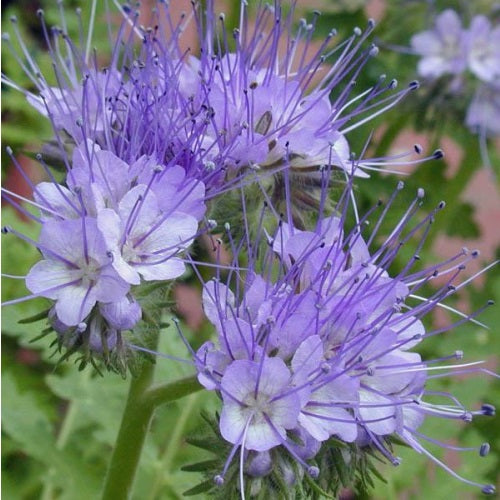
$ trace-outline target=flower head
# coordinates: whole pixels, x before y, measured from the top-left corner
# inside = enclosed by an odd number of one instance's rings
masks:
[[[486,415],[484,409],[468,410],[450,394],[442,393],[443,402],[430,401],[432,370],[443,370],[450,374],[479,370],[474,363],[449,363],[464,356],[459,351],[438,359],[424,359],[416,350],[424,339],[442,332],[425,328],[422,319],[463,286],[456,281],[468,263],[479,256],[477,252],[462,251],[446,262],[426,268],[418,268],[418,255],[435,215],[445,206],[442,202],[430,215],[411,225],[424,194],[420,189],[404,215],[380,247],[373,247],[376,233],[396,195],[402,188],[400,184],[375,225],[374,231],[365,235],[364,227],[373,210],[348,229],[348,209],[352,186],[350,181],[334,216],[320,216],[314,230],[304,231],[281,219],[273,235],[267,235],[268,251],[259,257],[254,242],[248,242],[249,266],[242,268],[235,263],[233,288],[216,280],[206,282],[203,295],[206,314],[217,330],[217,343],[206,342],[194,355],[201,383],[208,389],[219,391],[222,397],[221,435],[234,446],[218,481],[225,475],[236,449],[240,449],[240,478],[270,474],[275,469],[265,461],[268,455],[292,458],[313,477],[329,473],[318,469],[315,457],[333,446],[333,438],[362,450],[373,449],[395,465],[401,463],[389,444],[392,438],[399,438],[449,471],[422,443],[431,439],[419,430],[424,420],[431,417],[469,422],[474,415]],[[413,258],[395,275],[390,270],[400,248],[408,244],[419,233],[420,238]],[[420,289],[438,278],[444,279],[435,293],[427,298],[420,296]],[[490,493],[492,487],[459,478]],[[303,454],[295,445],[298,436],[308,452]],[[458,322],[474,320],[475,312]]]
[[[378,47],[365,44],[374,27],[374,21],[370,20],[365,31],[357,27],[351,36],[343,41],[336,41],[336,31],[332,30],[317,47],[310,40],[315,29],[318,13],[310,20],[302,19],[296,28],[293,24],[294,9],[286,14],[280,2],[276,1],[271,5],[258,6],[253,27],[248,16],[246,1],[240,3],[240,25],[231,33],[223,13],[217,16],[211,1],[205,13],[198,13],[199,38],[203,41],[201,58],[187,58],[181,91],[195,102],[206,95],[213,114],[213,128],[207,129],[207,133],[234,141],[228,150],[227,161],[229,167],[236,168],[249,167],[279,170],[285,166],[295,174],[318,179],[317,167],[323,165],[334,166],[342,170],[349,170],[351,151],[345,134],[377,116],[397,103],[415,84],[400,92],[391,93],[398,83],[394,80],[384,84],[385,75],[372,87],[352,98],[352,93],[356,78],[370,59],[377,55]],[[364,176],[363,168],[358,168],[355,175]],[[329,98],[334,91],[337,95],[333,100]],[[207,89],[203,83],[207,81],[211,83]]]
[[[453,9],[447,9],[436,17],[433,30],[428,30],[414,35],[411,40],[411,44],[416,53],[422,56],[418,66],[418,71],[421,76],[428,78],[436,78],[448,73],[455,74],[459,74],[465,70],[467,63],[467,39],[466,34],[462,27],[462,23],[458,14]]]
[[[484,82],[495,82],[500,76],[500,26],[492,27],[490,20],[486,16],[478,15],[472,19],[468,33],[468,45],[467,49],[468,59],[468,65],[472,73]]]

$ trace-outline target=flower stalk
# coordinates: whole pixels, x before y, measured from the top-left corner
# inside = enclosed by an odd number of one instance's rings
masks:
[[[155,409],[161,405],[181,398],[202,388],[198,382],[195,376],[188,377],[152,387],[155,365],[145,362],[139,375],[131,379],[129,392],[115,446],[111,457],[102,495],[103,500],[125,499],[129,498],[146,436],[152,420]]]

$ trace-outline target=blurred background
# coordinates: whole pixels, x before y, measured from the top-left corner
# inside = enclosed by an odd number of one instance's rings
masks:
[[[49,337],[32,343],[47,326],[42,322],[18,323],[48,307],[44,298],[4,308],[2,327],[2,493],[9,499],[97,499],[124,406],[128,383],[115,373],[101,376],[89,367],[81,373],[71,360],[59,364]],[[426,187],[423,212],[430,210],[443,198],[448,206],[438,217],[421,256],[426,265],[455,254],[463,246],[481,251],[481,256],[466,271],[470,276],[500,256],[500,199],[498,193],[500,174],[500,138],[491,136],[487,141],[487,162],[481,154],[479,136],[464,125],[467,99],[472,99],[473,82],[467,82],[458,94],[451,90],[450,83],[444,76],[435,82],[422,82],[422,87],[393,109],[347,136],[354,151],[360,151],[372,131],[373,136],[366,156],[384,156],[409,150],[418,142],[428,153],[439,147],[445,151],[445,158],[412,168],[403,167],[401,176],[376,172],[357,185],[359,207],[367,209],[379,199],[387,199],[399,179],[404,176],[407,187],[394,206],[385,226],[393,228],[418,187]],[[418,57],[408,52],[412,33],[431,28],[435,15],[446,8],[455,8],[467,25],[474,14],[485,14],[498,24],[499,8],[491,1],[463,1],[304,0],[297,3],[297,17],[308,17],[315,8],[322,12],[314,36],[319,44],[332,28],[337,28],[339,42],[372,17],[379,23],[373,38],[381,53],[362,72],[356,86],[361,91],[373,85],[381,74],[398,79],[402,87],[415,79]],[[138,499],[176,499],[201,480],[199,473],[180,471],[181,466],[203,459],[203,452],[185,443],[184,436],[197,432],[202,408],[212,413],[219,407],[215,394],[201,392],[159,409],[144,449],[134,495]],[[43,142],[53,137],[49,122],[38,115],[21,93],[2,85],[2,186],[30,199],[31,189],[5,153],[5,146],[11,146],[20,165],[35,184],[45,179],[43,171],[33,158]],[[399,468],[380,466],[386,482],[376,478],[368,497],[376,499],[446,498],[473,499],[480,495],[412,451],[402,447],[397,452],[404,460]],[[499,485],[500,455],[500,419],[479,417],[470,425],[427,419],[422,431],[452,444],[474,447],[487,440],[493,449],[486,459],[475,453],[463,454],[432,448],[436,455],[467,478]],[[463,349],[465,361],[486,360],[485,367],[500,372],[499,308],[488,308],[480,318],[489,330],[470,323],[425,341],[419,351],[426,357],[444,356]],[[16,24],[29,51],[47,76],[51,74],[51,64],[36,9],[43,8],[48,25],[61,25],[57,1],[16,0],[2,2],[2,32],[10,32],[13,45],[18,47],[10,18],[15,15],[18,20]],[[212,334],[201,310],[199,281],[189,273],[175,286],[176,311],[183,320],[183,332],[198,345]],[[500,403],[500,382],[481,374],[434,381],[433,389],[450,391],[470,408],[479,408],[482,402]],[[500,300],[500,274],[494,268],[459,293],[448,305],[469,313],[483,305],[488,299]],[[35,248],[11,236],[2,240],[2,272],[24,276],[39,257]],[[98,1],[93,42],[103,66],[109,56],[108,23],[118,28],[121,17],[112,2]],[[21,86],[34,90],[6,43],[2,44],[2,72]],[[91,2],[64,1],[68,30],[77,40],[79,31],[75,8],[81,7],[84,28],[88,23]],[[36,239],[37,226],[9,206],[2,205],[3,222]],[[162,382],[191,372],[189,366],[159,359],[156,375]],[[187,359],[185,348],[173,329],[162,332],[160,350]],[[2,300],[9,300],[27,294],[22,280],[3,278]],[[455,321],[459,318],[441,308],[425,325],[429,328]],[[237,2],[215,2],[218,10],[225,11],[229,23],[238,20]],[[190,10],[190,3],[182,0],[170,2],[174,11]],[[195,31],[187,29],[184,38],[186,46],[196,46]],[[402,265],[412,252],[403,249],[396,267]],[[345,491],[342,498],[355,498],[352,492]],[[147,24],[147,7],[142,21]]]

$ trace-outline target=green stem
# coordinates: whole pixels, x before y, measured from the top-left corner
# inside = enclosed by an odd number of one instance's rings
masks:
[[[102,500],[124,500],[129,498],[144,442],[146,437],[155,408],[162,404],[173,401],[201,389],[195,375],[193,376],[152,387],[151,386],[154,374],[154,365],[148,363],[143,366],[140,375],[132,380],[116,443],[112,455],[103,491]]]
[[[159,384],[150,388],[144,396],[148,399],[149,403],[155,407],[178,399],[202,389],[202,387],[199,383],[195,374],[169,383]]]
[[[129,498],[146,435],[154,412],[154,407],[144,396],[152,382],[154,374],[154,364],[144,362],[141,372],[137,377],[131,379],[130,388],[119,431],[108,469],[102,496],[102,500],[124,500]]]

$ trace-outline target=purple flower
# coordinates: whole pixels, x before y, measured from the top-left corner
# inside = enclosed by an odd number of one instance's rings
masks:
[[[292,173],[322,180],[316,167],[327,164],[350,172],[352,165],[350,161],[351,151],[346,136],[349,132],[392,107],[407,93],[416,87],[415,82],[407,89],[388,95],[398,84],[395,80],[385,84],[383,75],[375,86],[355,96],[350,95],[356,78],[370,59],[378,53],[377,46],[363,45],[375,26],[371,19],[365,31],[356,28],[353,35],[343,42],[335,44],[336,31],[332,30],[323,41],[320,50],[312,49],[310,42],[317,20],[317,12],[309,22],[303,18],[295,29],[293,25],[293,11],[285,15],[280,2],[259,6],[255,15],[256,25],[251,27],[246,2],[241,2],[240,26],[233,31],[226,24],[224,13],[217,16],[211,3],[205,11],[196,11],[199,40],[203,41],[201,58],[191,56],[184,60],[180,81],[180,93],[196,105],[205,100],[211,111],[211,123],[205,134],[220,139],[218,146],[224,149],[226,165],[233,169],[271,169],[278,172],[286,166]],[[230,52],[227,41],[230,37],[235,40],[236,49]],[[355,175],[366,176],[362,168],[358,168]],[[334,91],[337,96],[332,102],[329,97]]]
[[[23,42],[14,18],[12,22],[21,53],[17,52],[8,35],[3,37],[18,61],[26,59],[28,64],[21,64],[22,69],[34,84],[35,90],[22,88],[7,77],[1,76],[4,83],[22,92],[37,111],[50,120],[58,147],[54,151],[69,171],[73,166],[62,146],[79,147],[89,142],[95,144],[90,149],[92,156],[101,148],[131,166],[145,156],[160,165],[181,167],[186,178],[201,180],[208,187],[219,187],[224,175],[221,168],[225,161],[223,156],[232,143],[226,138],[223,145],[219,136],[207,134],[212,112],[204,98],[194,103],[184,97],[179,90],[183,73],[185,53],[181,52],[179,40],[183,21],[173,21],[167,6],[162,3],[154,21],[158,26],[154,29],[136,27],[136,13],[126,6],[122,12],[122,25],[117,32],[110,48],[112,56],[107,69],[101,69],[96,57],[90,50],[90,39],[82,47],[79,40],[71,40],[63,29],[46,27],[43,10],[38,12],[52,60],[57,86],[52,86]],[[60,9],[61,25],[67,26],[64,11]],[[130,180],[113,175],[117,183]],[[126,35],[129,25],[134,25],[131,36]],[[82,160],[93,162],[93,157]],[[209,80],[203,85],[210,86]]]
[[[234,262],[235,280],[227,285],[215,279],[205,284],[203,297],[206,314],[217,330],[217,341],[204,344],[194,355],[200,381],[207,389],[217,391],[222,395],[221,435],[234,446],[223,473],[237,448],[241,449],[240,477],[244,477],[243,459],[248,456],[250,475],[262,476],[273,470],[263,455],[262,464],[248,450],[289,455],[314,477],[318,472],[312,461],[321,447],[327,446],[331,437],[375,449],[396,466],[399,462],[386,442],[394,435],[445,468],[422,444],[430,438],[418,430],[424,420],[429,417],[469,421],[473,415],[486,415],[484,410],[469,411],[450,394],[443,393],[446,402],[427,401],[431,394],[429,370],[446,370],[449,374],[473,371],[475,363],[448,364],[450,360],[460,360],[463,354],[457,352],[439,359],[423,359],[415,349],[422,340],[444,330],[426,330],[421,319],[439,306],[461,286],[455,281],[469,261],[475,259],[479,253],[462,251],[446,262],[426,268],[416,268],[417,253],[397,275],[391,276],[390,268],[401,247],[420,231],[423,235],[416,247],[422,247],[430,223],[443,204],[412,227],[411,222],[424,194],[420,189],[406,213],[379,248],[372,247],[379,226],[388,209],[384,210],[371,235],[363,237],[364,217],[350,230],[347,225],[351,180],[337,207],[338,216],[320,216],[315,228],[308,232],[280,220],[273,238],[267,235],[268,251],[258,259],[250,260],[249,269],[242,269]],[[418,289],[442,275],[448,278],[430,298],[421,297]],[[298,434],[304,442],[314,443],[307,454],[301,454],[293,442]],[[247,240],[248,254],[255,255],[260,243]],[[460,478],[489,492],[491,487]],[[465,315],[462,321],[473,320],[475,315]],[[401,182],[390,202],[403,187]]]
[[[428,78],[437,78],[447,73],[456,74],[462,73],[466,69],[467,63],[467,37],[465,32],[462,27],[461,19],[455,11],[451,9],[447,9],[436,17],[433,30],[428,30],[414,35],[411,40],[411,44],[416,53],[423,56],[418,65],[418,73],[422,76]]]
[[[189,248],[199,233],[198,224],[205,214],[205,186],[203,182],[188,176],[183,168],[175,164],[160,165],[155,156],[142,155],[130,165],[112,152],[101,148],[97,143],[88,139],[74,148],[66,178],[59,184],[40,156],[39,158],[51,181],[33,186],[34,202],[30,202],[40,210],[40,218],[25,210],[27,215],[42,226],[39,242],[29,241],[40,248],[45,259],[34,266],[26,278],[27,287],[37,296],[43,296],[56,301],[54,311],[55,317],[51,321],[59,332],[71,331],[70,338],[81,336],[93,340],[98,324],[118,331],[132,329],[142,317],[141,307],[133,296],[127,294],[131,285],[138,285],[144,280],[172,280],[185,272],[185,266],[181,254]],[[78,333],[73,327],[85,322],[89,316],[91,328],[86,326]],[[9,150],[15,165],[24,174]],[[65,344],[78,345],[74,341]]]
[[[78,220],[56,221],[48,221],[43,225],[39,240],[38,246],[44,258],[31,269],[26,278],[26,284],[29,290],[37,296],[42,296],[55,300],[55,310],[59,320],[69,326],[76,325],[83,321],[97,302],[107,303],[121,300],[129,290],[129,285],[121,279],[111,265],[104,238],[97,228],[96,220],[89,217],[84,217]]]
[[[109,133],[117,118],[113,113],[114,109],[109,103],[116,100],[125,93],[122,75],[115,69],[100,71],[88,68],[82,83],[78,80],[74,65],[72,65],[73,72],[70,76],[67,87],[49,87],[43,78],[39,84],[39,95],[27,94],[28,101],[42,115],[50,118],[55,130],[66,132],[78,143],[87,138],[92,138],[103,141],[104,134]]]
[[[198,232],[198,222],[194,217],[182,212],[175,212],[164,214],[159,208],[159,204],[154,193],[148,190],[148,186],[140,184],[130,190],[122,199],[119,204],[116,212],[111,209],[102,209],[97,216],[97,223],[99,228],[104,236],[109,252],[113,254],[113,266],[123,279],[131,284],[139,284],[142,278],[146,280],[166,280],[175,278],[184,273],[185,267],[182,259],[178,258],[179,253],[191,244]]]
[[[499,80],[500,76],[500,26],[492,27],[490,21],[486,16],[478,15],[472,19],[468,33],[468,66],[471,72],[484,82],[489,82],[493,84]]]
[[[500,82],[480,85],[468,106],[466,117],[466,125],[481,135],[496,136],[500,135]]]
[[[240,444],[247,449],[259,451],[265,451],[282,443],[286,436],[286,430],[295,427],[300,410],[300,397],[293,392],[286,394],[290,382],[291,374],[282,359],[265,357],[259,362],[247,360],[236,360],[228,366],[222,378],[220,387],[224,403],[220,424],[221,433],[225,439],[234,444]]]
[[[141,308],[137,301],[130,294],[119,300],[108,303],[103,302],[99,304],[99,312],[111,327],[118,330],[128,330],[133,328],[141,318],[142,313]]]

